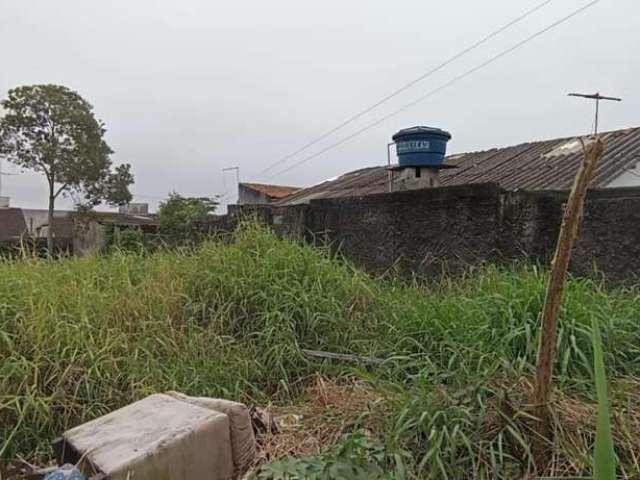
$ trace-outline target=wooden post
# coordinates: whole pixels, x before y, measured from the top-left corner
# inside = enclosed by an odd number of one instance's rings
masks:
[[[553,433],[551,427],[548,406],[551,394],[558,317],[566,275],[573,245],[577,237],[586,192],[596,165],[605,148],[604,142],[597,136],[586,147],[581,138],[584,159],[576,175],[564,212],[555,252],[552,262],[543,308],[541,314],[541,331],[536,363],[536,378],[534,394],[534,407],[538,420],[537,436],[534,442],[534,455],[537,468],[541,468],[546,461],[546,452],[545,439],[551,439]]]

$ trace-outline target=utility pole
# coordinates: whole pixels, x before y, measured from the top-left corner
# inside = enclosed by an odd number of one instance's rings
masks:
[[[391,169],[391,147],[396,144],[394,143],[396,142],[391,142],[387,144],[387,166],[388,176],[387,180],[388,186],[388,191],[390,194],[393,190],[392,184],[393,180],[393,173]]]
[[[620,98],[600,95],[597,91],[595,94],[569,93],[568,96],[578,97],[590,99],[595,100],[595,112],[594,129],[594,133],[596,136],[598,132],[599,110],[599,102],[602,100],[615,101],[619,102],[623,100]]]
[[[226,194],[226,186],[225,173],[229,171],[235,171],[236,173],[236,182],[239,193],[240,174],[240,170],[238,166],[234,166],[236,167],[230,167],[224,168],[222,169],[223,179],[223,184]]]

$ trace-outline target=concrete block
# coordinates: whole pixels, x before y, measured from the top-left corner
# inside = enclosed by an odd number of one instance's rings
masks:
[[[146,398],[65,432],[62,438],[71,448],[84,457],[83,468],[85,474],[92,474],[90,466],[107,475],[110,480],[226,480],[232,478],[234,469],[229,418],[226,414],[163,394],[155,394]]]
[[[190,397],[177,392],[168,392],[168,394],[178,399],[197,406],[211,410],[223,413],[228,416],[230,424],[230,435],[234,467],[234,477],[238,477],[248,470],[255,458],[256,450],[255,438],[250,413],[248,409],[244,404],[221,399],[214,399],[206,397]]]

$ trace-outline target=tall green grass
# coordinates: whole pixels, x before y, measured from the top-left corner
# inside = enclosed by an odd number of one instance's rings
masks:
[[[600,336],[599,328],[596,322],[593,322],[593,336],[594,368],[595,386],[598,399],[598,410],[597,425],[594,452],[594,478],[601,480],[615,480],[615,454],[611,430],[609,406],[605,368],[602,351],[602,342]]]
[[[309,376],[320,369],[331,375],[359,375],[376,386],[393,411],[380,434],[388,444],[413,452],[415,475],[427,478],[513,478],[514,471],[529,468],[526,381],[534,372],[537,320],[544,292],[545,272],[527,264],[509,268],[486,267],[428,287],[394,278],[375,279],[321,250],[277,238],[265,229],[247,225],[228,243],[209,242],[195,249],[149,255],[122,254],[57,261],[31,259],[0,262],[0,451],[6,459],[18,454],[36,458],[49,456],[49,441],[63,430],[156,391],[175,389],[190,394],[227,397],[252,404],[273,401],[294,401]],[[615,386],[611,402],[625,405],[618,422],[627,428],[614,431],[621,471],[628,472],[638,468],[633,394],[630,378],[640,375],[640,290],[633,288],[608,291],[598,282],[574,279],[569,282],[561,315],[558,343],[557,384],[567,396],[588,406],[594,404],[593,376],[592,319],[601,328],[604,358]],[[559,458],[573,458],[572,474],[590,473],[594,426],[584,422],[574,427],[557,421]],[[389,359],[373,371],[353,370],[351,366],[319,363],[304,356],[301,348],[360,354]]]

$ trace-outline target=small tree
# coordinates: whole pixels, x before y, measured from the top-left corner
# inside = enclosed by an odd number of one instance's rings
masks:
[[[53,252],[54,242],[53,234],[55,201],[61,194],[72,196],[77,204],[92,207],[104,201],[113,204],[124,204],[132,199],[128,188],[133,182],[129,164],[122,164],[113,169],[110,157],[112,151],[103,138],[106,131],[103,124],[94,117],[92,106],[77,93],[63,86],[53,85],[34,85],[14,88],[8,92],[8,97],[0,102],[6,113],[0,120],[0,155],[20,167],[45,174],[48,185],[48,224],[47,245],[49,253]]]
[[[204,232],[208,218],[214,213],[218,205],[217,198],[199,197],[184,197],[177,193],[173,192],[169,196],[168,200],[160,204],[158,214],[158,218],[160,233],[182,240],[190,240],[195,239]]]

